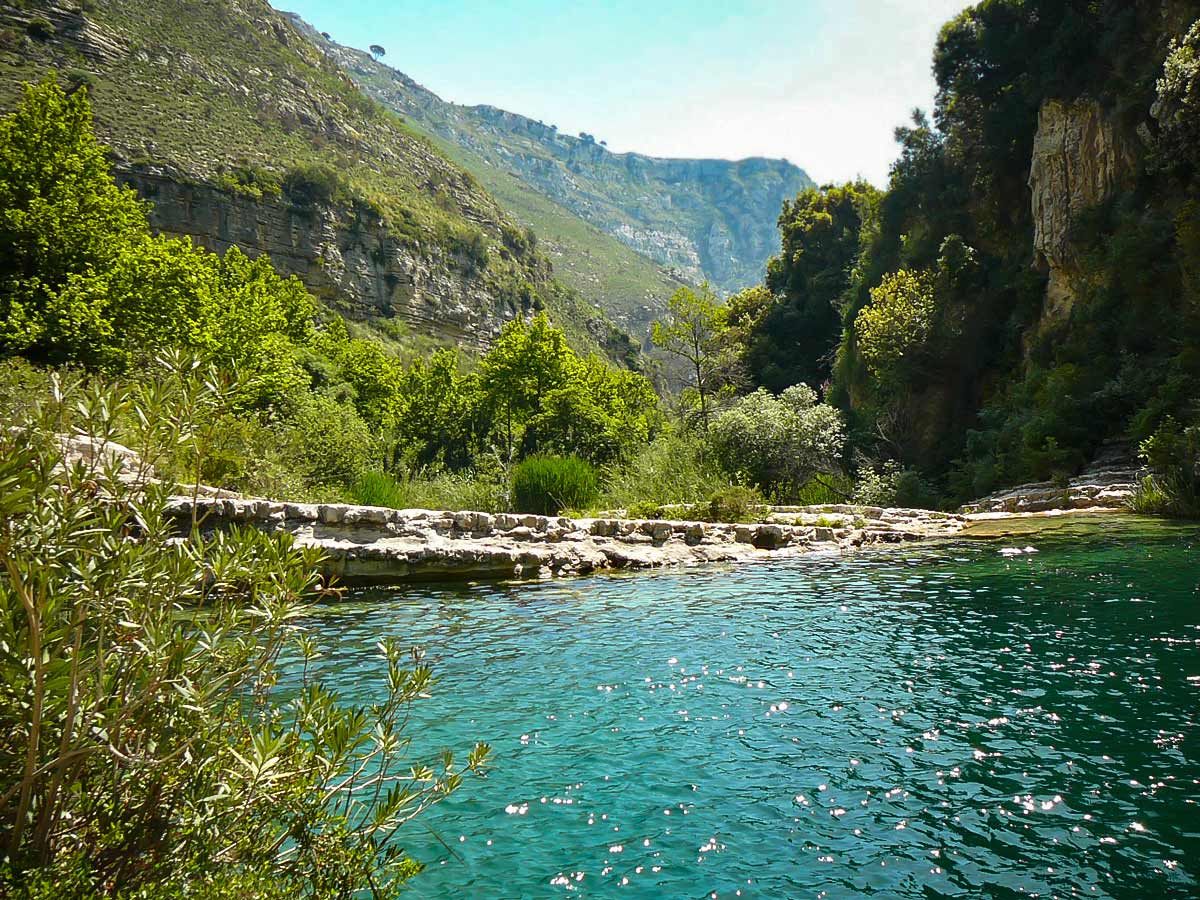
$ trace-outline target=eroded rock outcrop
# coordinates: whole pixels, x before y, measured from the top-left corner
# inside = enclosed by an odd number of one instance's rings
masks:
[[[1083,473],[1064,482],[1042,482],[1020,485],[997,492],[963,507],[962,513],[970,515],[1021,514],[1055,511],[1126,511],[1145,471],[1131,459],[1131,450],[1119,443],[1112,443],[1104,447],[1094,461]]]
[[[967,524],[964,516],[862,507],[830,507],[819,510],[779,510],[768,521],[754,524],[717,524],[683,521],[604,518],[585,519],[460,511],[400,510],[339,504],[302,504],[240,498],[177,498],[168,509],[184,529],[190,527],[194,516],[202,529],[216,529],[244,523],[266,531],[289,533],[302,545],[319,547],[326,554],[330,571],[349,586],[392,585],[414,581],[473,580],[562,577],[607,570],[632,570],[766,559],[782,555],[951,536]]]
[[[279,194],[259,199],[186,180],[165,172],[121,170],[118,177],[152,202],[151,223],[157,232],[190,237],[200,245],[221,253],[235,245],[253,257],[266,252],[278,272],[299,277],[309,291],[331,308],[355,320],[397,317],[426,333],[440,334],[456,342],[484,345],[516,312],[478,277],[467,260],[456,259],[435,243],[415,247],[399,238],[376,216],[356,207],[296,206]]]
[[[1097,101],[1088,98],[1068,103],[1048,99],[1040,110],[1029,179],[1034,227],[1034,250],[1050,272],[1043,318],[1047,322],[1060,321],[1068,315],[1074,300],[1073,282],[1082,276],[1072,238],[1082,213],[1106,201],[1135,164],[1136,158],[1132,145],[1123,137]]]

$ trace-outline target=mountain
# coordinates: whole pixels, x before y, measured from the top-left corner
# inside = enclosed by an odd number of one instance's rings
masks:
[[[366,92],[430,135],[539,233],[553,235],[572,251],[573,241],[559,237],[543,206],[520,201],[529,188],[691,283],[706,279],[723,291],[736,291],[758,281],[767,259],[780,248],[776,222],[783,202],[815,184],[805,172],[787,161],[754,158],[737,161],[702,159],[661,159],[634,153],[613,153],[589,134],[573,136],[558,132],[557,127],[488,105],[466,106],[447,102],[406,75],[382,63],[363,51],[345,47],[309,28],[304,32]]]
[[[297,275],[327,307],[410,345],[428,342],[476,347],[486,346],[506,320],[535,308],[547,308],[577,345],[629,362],[637,351],[603,314],[553,277],[550,262],[477,180],[358,88],[283,16],[262,0],[29,0],[0,7],[0,110],[14,107],[22,84],[54,71],[71,87],[88,86],[100,136],[110,146],[117,175],[153,202],[152,223],[161,231],[189,236],[218,251],[235,244],[252,254],[267,252],[279,271]]]

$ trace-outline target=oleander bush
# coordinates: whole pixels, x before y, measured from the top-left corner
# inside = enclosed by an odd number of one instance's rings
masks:
[[[222,407],[222,379],[189,366],[125,383],[49,375],[29,399],[8,405],[13,414],[0,436],[0,896],[33,898],[390,897],[421,867],[394,842],[399,829],[482,767],[488,748],[477,745],[460,765],[448,752],[433,765],[411,758],[403,730],[412,706],[434,684],[429,668],[391,642],[380,643],[380,701],[354,705],[308,674],[316,648],[306,631],[305,610],[332,589],[321,579],[317,552],[251,529],[212,533],[177,525],[164,512],[169,495],[188,486],[152,477],[162,461],[205,453],[207,414]],[[281,688],[281,660],[286,654],[301,671]],[[114,442],[119,433],[138,453],[132,457]]]

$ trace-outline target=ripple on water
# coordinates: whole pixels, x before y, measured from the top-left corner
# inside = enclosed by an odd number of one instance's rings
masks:
[[[1001,554],[999,545],[981,541],[846,558],[820,557],[764,565],[541,585],[427,589],[330,608],[311,624],[327,652],[321,670],[354,700],[372,696],[375,641],[388,634],[423,646],[441,679],[434,698],[419,707],[412,731],[419,749],[464,748],[479,738],[495,745],[494,769],[409,829],[403,844],[430,868],[410,886],[416,897],[849,897],[869,893],[885,896],[1196,897],[1200,892],[1200,729],[1200,553],[1195,529],[1142,536],[1114,532],[1084,540],[1022,539],[1040,552]]]

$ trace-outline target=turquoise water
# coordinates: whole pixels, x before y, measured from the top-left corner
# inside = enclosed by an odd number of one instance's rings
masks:
[[[1200,529],[1109,529],[1021,536],[1040,552],[1005,557],[1003,541],[981,540],[848,557],[810,557],[764,565],[526,585],[418,589],[332,607],[311,624],[326,648],[325,672],[351,697],[370,697],[374,641],[388,633],[424,647],[441,679],[435,697],[418,709],[415,731],[422,746],[463,748],[482,739],[495,745],[493,771],[409,827],[404,846],[429,868],[411,884],[410,896],[425,898],[689,898],[998,897],[1196,898],[1200,891]]]

